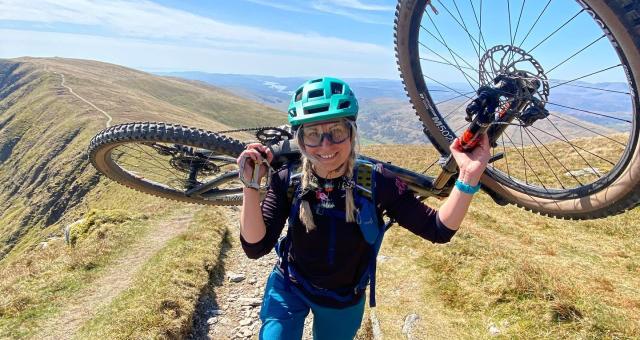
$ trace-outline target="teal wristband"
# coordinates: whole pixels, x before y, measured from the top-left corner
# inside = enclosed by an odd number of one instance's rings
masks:
[[[474,194],[479,191],[480,187],[480,184],[476,185],[477,186],[472,186],[461,181],[462,180],[457,179],[455,183],[455,187],[459,190],[464,193],[473,195]]]

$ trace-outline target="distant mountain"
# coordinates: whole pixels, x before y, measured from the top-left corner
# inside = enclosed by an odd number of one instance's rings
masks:
[[[623,131],[630,126],[623,120],[630,120],[632,108],[626,83],[591,83],[579,81],[564,84],[564,80],[550,80],[551,88],[547,108],[563,122],[572,121],[564,127],[573,131],[569,134],[579,136],[581,128],[577,124],[596,130],[600,133],[614,130]],[[422,128],[411,107],[400,80],[346,78],[345,80],[351,85],[359,100],[361,107],[360,130],[363,137],[367,140],[383,143],[424,143],[429,142],[421,132]],[[205,82],[284,111],[287,108],[292,92],[308,78],[248,75],[213,74],[198,72],[161,73],[161,75],[183,78]],[[431,95],[435,102],[447,101],[447,115],[453,111],[454,121],[463,123],[465,105],[460,99],[473,94],[469,84],[459,83],[429,85]],[[452,127],[456,129],[458,123],[452,123]]]

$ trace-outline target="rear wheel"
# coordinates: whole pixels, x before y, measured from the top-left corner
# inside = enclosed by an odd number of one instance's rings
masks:
[[[184,126],[161,123],[148,122],[144,123],[131,123],[114,126],[104,130],[95,136],[90,143],[89,152],[91,161],[95,168],[108,177],[119,183],[140,191],[164,198],[193,203],[215,205],[239,205],[242,201],[242,184],[238,179],[235,159],[245,148],[244,144],[236,140],[212,132]],[[211,183],[211,189],[197,194],[189,193],[203,183]]]
[[[398,63],[407,93],[431,141],[441,154],[447,155],[450,142],[466,128],[465,108],[481,85],[489,85],[500,75],[519,75],[541,81],[537,96],[551,114],[530,124],[522,109],[500,137],[493,149],[494,154],[502,153],[505,157],[489,165],[482,180],[484,188],[509,203],[551,216],[577,219],[598,218],[620,213],[637,205],[640,197],[640,159],[638,155],[639,130],[637,87],[640,75],[640,25],[635,25],[634,20],[640,12],[640,6],[637,2],[596,0],[527,2],[523,0],[501,2],[444,0],[431,2],[440,14],[435,13],[426,0],[399,0],[396,13],[396,48]]]

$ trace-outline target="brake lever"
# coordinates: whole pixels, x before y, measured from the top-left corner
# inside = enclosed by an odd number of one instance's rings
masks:
[[[244,171],[246,164],[248,158],[246,157],[241,160],[239,166],[239,170],[238,174],[241,181],[246,187],[254,189],[260,191],[264,191],[269,187],[274,170],[270,163],[267,160],[267,156],[265,152],[259,151],[262,157],[261,161],[254,163],[251,179],[247,180],[244,176]],[[260,185],[260,176],[259,178],[260,170],[262,165],[265,165],[267,169],[267,172],[265,176],[265,181],[264,185]]]

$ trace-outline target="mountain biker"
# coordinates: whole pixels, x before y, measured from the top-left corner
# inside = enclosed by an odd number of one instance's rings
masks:
[[[260,339],[301,339],[304,321],[310,310],[314,313],[313,339],[353,339],[360,326],[364,311],[364,289],[358,285],[370,262],[375,262],[362,227],[362,212],[357,203],[361,194],[354,187],[354,169],[356,165],[356,120],[358,113],[358,103],[349,85],[338,79],[325,77],[308,81],[299,87],[292,97],[288,112],[291,125],[302,154],[302,174],[297,182],[291,176],[291,169],[283,169],[274,173],[262,204],[259,191],[245,186],[241,217],[241,242],[247,257],[256,259],[270,252],[276,244],[289,216],[289,225],[286,238],[276,246],[280,259],[267,281],[260,316],[262,322]],[[458,180],[450,195],[437,211],[422,204],[407,187],[405,183],[379,165],[373,167],[376,175],[371,186],[374,190],[376,217],[383,211],[400,225],[421,237],[435,243],[447,243],[458,229],[467,211],[489,158],[489,143],[486,134],[472,152],[464,153],[457,138],[449,148],[460,169]],[[238,164],[245,163],[243,176],[247,179],[251,178],[254,165],[265,157],[270,163],[274,156],[267,147],[257,143],[248,145],[238,158]],[[261,164],[260,177],[266,176],[266,166]],[[295,192],[292,196],[289,189],[295,186]]]

